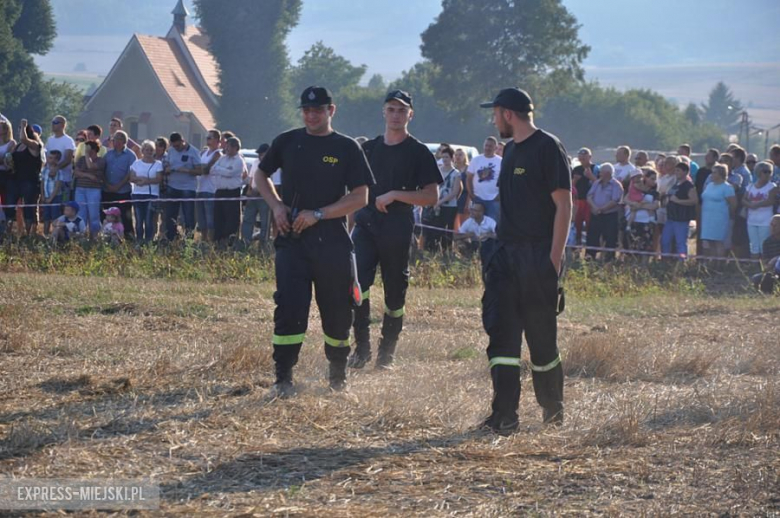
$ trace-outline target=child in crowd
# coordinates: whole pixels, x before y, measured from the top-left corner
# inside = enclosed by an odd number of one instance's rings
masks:
[[[41,172],[41,209],[44,226],[44,235],[48,237],[50,233],[52,221],[57,219],[60,215],[60,194],[62,187],[61,176],[58,165],[61,160],[62,154],[60,150],[51,150],[47,152],[46,163]]]
[[[101,235],[105,241],[113,245],[116,245],[124,240],[124,227],[121,221],[121,210],[117,207],[111,207],[103,211],[106,217],[101,230]]]
[[[63,206],[63,215],[59,217],[54,221],[52,239],[56,242],[66,242],[84,235],[86,228],[85,222],[77,215],[80,208],[78,202],[72,201]]]
[[[643,200],[645,195],[648,191],[648,189],[644,182],[644,177],[641,170],[637,170],[630,178],[628,192],[624,200],[628,210],[626,231],[631,231],[631,225],[635,219],[637,210],[639,210],[639,205]]]

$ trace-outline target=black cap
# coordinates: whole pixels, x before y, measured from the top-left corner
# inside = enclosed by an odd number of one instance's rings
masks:
[[[401,102],[401,103],[410,107],[413,107],[412,99],[411,95],[407,92],[402,90],[395,90],[388,93],[385,99],[385,103],[395,100]]]
[[[518,88],[507,88],[500,91],[493,101],[480,104],[482,108],[502,107],[517,112],[530,112],[534,109],[532,101],[528,93]]]
[[[315,86],[311,86],[306,88],[301,95],[301,102],[299,107],[301,108],[309,106],[320,106],[332,104],[332,95],[330,91],[323,87]]]

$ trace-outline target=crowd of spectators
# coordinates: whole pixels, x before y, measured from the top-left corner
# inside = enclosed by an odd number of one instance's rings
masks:
[[[108,136],[98,124],[75,132],[75,139],[67,134],[68,122],[63,116],[54,117],[47,140],[41,127],[21,120],[16,134],[10,121],[0,115],[0,166],[1,234],[12,229],[23,235],[37,234],[39,218],[42,234],[58,242],[76,239],[102,239],[114,243],[127,240],[138,243],[198,236],[201,241],[217,243],[268,241],[274,233],[270,213],[253,182],[254,175],[240,153],[241,140],[230,131],[209,130],[204,149],[195,149],[178,133],[138,143],[128,137],[119,118],[110,120]],[[708,149],[700,165],[691,158],[691,146],[684,144],[674,153],[633,152],[628,146],[617,147],[614,162],[594,163],[592,150],[583,147],[572,160],[573,217],[570,244],[584,248],[584,259],[607,261],[639,255],[645,261],[670,254],[682,257],[693,255],[688,245],[695,243],[695,255],[763,259],[774,268],[775,261],[780,193],[780,145],[772,146],[766,161],[732,143],[726,150]],[[481,154],[469,157],[464,149],[441,143],[436,153],[443,180],[436,205],[418,210],[421,248],[432,252],[457,250],[464,254],[483,253],[493,245],[500,216],[498,196],[503,144],[492,136],[485,139]],[[265,143],[256,150],[261,159],[269,147]],[[278,170],[272,179],[281,188]]]
[[[623,145],[617,149],[615,163],[592,164],[589,148],[579,149],[577,164],[573,169],[574,213],[572,234],[574,244],[580,245],[585,234],[585,257],[607,261],[615,260],[615,249],[644,253],[647,257],[671,254],[683,257],[693,255],[688,245],[695,241],[695,254],[701,256],[767,259],[764,247],[770,236],[770,225],[780,203],[780,145],[771,147],[767,161],[759,161],[755,154],[748,155],[739,145],[733,144],[723,153],[716,149],[709,149],[701,166],[691,159],[691,146],[681,145],[676,154],[658,154],[652,161],[646,152],[635,153],[633,165],[630,161],[631,150]]]
[[[15,231],[23,236],[38,235],[38,222],[42,222],[42,235],[57,242],[79,239],[104,240],[113,243],[128,240],[141,244],[157,239],[170,240],[199,233],[202,241],[223,243],[242,238],[249,240],[255,235],[254,220],[245,226],[241,236],[242,189],[250,196],[254,193],[246,163],[240,153],[241,141],[230,132],[210,130],[204,150],[195,149],[178,133],[137,143],[124,132],[122,121],[116,117],[110,121],[108,137],[98,124],[76,132],[76,139],[68,135],[66,117],[58,116],[51,121],[51,134],[44,144],[42,128],[23,119],[19,125],[18,140],[14,139],[13,125],[4,117],[0,117],[0,202],[3,206],[0,234]],[[24,220],[22,225],[16,224],[19,216]]]

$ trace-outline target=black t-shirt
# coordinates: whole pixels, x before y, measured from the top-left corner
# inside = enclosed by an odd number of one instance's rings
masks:
[[[275,138],[259,167],[269,178],[277,169],[282,168],[282,199],[285,205],[297,210],[316,210],[334,203],[344,196],[346,192],[365,185],[373,185],[373,177],[363,152],[355,140],[337,132],[324,136],[313,136],[308,134],[304,127],[283,133]],[[312,228],[340,225],[345,226],[346,218],[321,221]]]
[[[667,205],[667,216],[669,220],[677,222],[688,222],[696,218],[696,206],[682,205],[669,201]],[[672,187],[668,192],[669,197],[674,196],[682,200],[686,200],[690,199],[690,191],[696,187],[689,181],[687,180]]]
[[[572,171],[572,176],[574,177],[578,175],[581,176],[575,181],[574,186],[577,192],[577,200],[587,200],[587,195],[592,185],[592,181],[584,175],[585,168],[581,165],[577,165]]]
[[[559,189],[571,190],[571,170],[566,151],[557,137],[542,130],[538,130],[518,145],[511,140],[505,147],[499,179],[499,192],[501,215],[497,231],[499,239],[504,242],[541,241],[552,241],[556,208],[550,194]]]
[[[370,190],[369,207],[375,207],[374,203],[377,197],[393,190],[410,191],[416,191],[432,183],[441,184],[443,179],[434,156],[427,147],[414,137],[410,135],[402,142],[395,145],[389,146],[384,143],[384,137],[380,136],[363,144],[363,148],[375,178],[375,184]],[[411,209],[410,205],[397,201],[388,206],[388,210]]]

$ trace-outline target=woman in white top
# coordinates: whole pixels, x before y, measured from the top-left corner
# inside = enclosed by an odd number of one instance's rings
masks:
[[[771,182],[773,167],[772,162],[765,161],[756,165],[754,170],[758,180],[746,189],[743,200],[743,206],[747,208],[747,220],[751,257],[757,260],[761,255],[763,242],[770,236],[770,225],[773,214],[773,206],[778,190],[778,186]]]
[[[141,145],[141,152],[142,158],[135,161],[131,167],[132,198],[134,203],[136,238],[139,242],[148,242],[154,239],[156,229],[152,219],[153,211],[151,210],[152,200],[159,198],[160,188],[163,172],[163,163],[155,159],[155,143],[150,140],[145,140]]]

